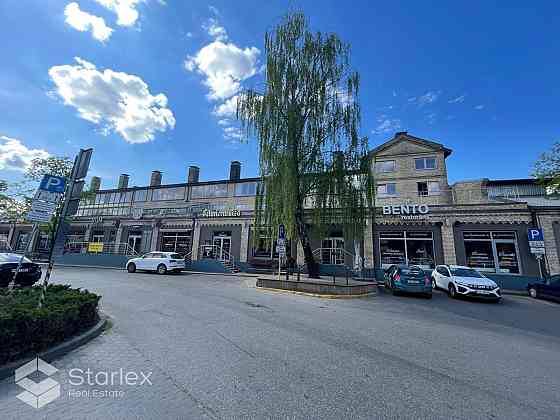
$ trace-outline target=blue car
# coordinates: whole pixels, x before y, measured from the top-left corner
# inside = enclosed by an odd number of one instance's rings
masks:
[[[393,265],[386,270],[384,282],[386,288],[391,290],[394,296],[402,292],[418,294],[422,295],[428,298],[432,298],[432,283],[430,277],[424,270],[417,266],[411,265]]]

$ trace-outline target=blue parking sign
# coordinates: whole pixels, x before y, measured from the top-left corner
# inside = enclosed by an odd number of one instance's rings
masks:
[[[280,223],[278,233],[278,238],[281,239],[285,239],[285,227],[282,223],[281,225]]]
[[[529,228],[528,231],[528,238],[529,242],[538,241],[544,241],[543,229],[539,228]]]
[[[50,175],[44,175],[44,176],[40,184],[39,189],[42,190],[57,193],[64,193],[66,184],[66,179],[65,177]]]

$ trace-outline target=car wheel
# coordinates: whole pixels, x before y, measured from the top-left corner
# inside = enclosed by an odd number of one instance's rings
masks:
[[[539,297],[538,296],[538,293],[536,289],[537,288],[532,287],[529,289],[529,293],[530,297],[535,298]]]
[[[133,263],[131,263],[127,265],[127,269],[128,273],[134,273],[136,270],[136,265]]]
[[[453,283],[449,283],[448,290],[449,296],[452,298],[456,298],[456,291],[455,287]]]
[[[434,277],[432,277],[432,288],[433,290],[437,290],[437,285]]]
[[[167,270],[165,264],[159,264],[157,268],[157,273],[161,275],[166,274]]]

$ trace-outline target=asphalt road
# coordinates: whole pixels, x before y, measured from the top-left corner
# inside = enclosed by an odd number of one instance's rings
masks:
[[[66,268],[55,271],[54,281],[85,288],[103,294],[102,309],[112,318],[113,327],[96,339],[53,363],[59,371],[52,377],[61,383],[62,397],[39,409],[30,408],[15,397],[21,391],[11,378],[0,382],[0,419],[139,419],[227,419],[280,418],[284,419],[405,418],[488,418],[521,419],[560,418],[560,304],[507,295],[500,304],[451,300],[444,293],[436,293],[432,300],[410,297],[393,297],[382,289],[376,297],[336,300],[255,290],[254,279],[215,275],[176,275],[130,274],[115,270]],[[149,375],[151,385],[104,384],[102,374],[94,385],[79,384],[79,377],[89,368],[93,374],[122,370]]]

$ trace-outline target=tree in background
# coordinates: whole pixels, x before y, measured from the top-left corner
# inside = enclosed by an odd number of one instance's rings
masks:
[[[247,136],[255,136],[259,142],[259,156],[260,174],[263,180],[256,201],[256,227],[274,230],[280,224],[285,224],[288,238],[298,240],[302,246],[309,275],[312,279],[319,277],[319,267],[314,258],[310,240],[310,228],[304,213],[310,214],[315,234],[320,235],[332,224],[342,225],[346,237],[362,238],[373,195],[373,182],[369,168],[368,139],[358,134],[361,116],[358,98],[360,77],[349,67],[350,47],[335,34],[311,33],[303,13],[289,14],[271,33],[265,33],[266,66],[264,91],[249,89],[238,95],[237,116]]]
[[[560,142],[556,142],[552,147],[551,150],[542,154],[534,167],[534,175],[542,181],[549,190],[549,191],[557,194],[560,193]]]
[[[73,166],[73,161],[66,157],[60,157],[53,156],[45,158],[37,158],[32,160],[29,167],[26,170],[22,181],[11,183],[5,180],[0,180],[0,220],[8,221],[14,224],[25,221],[25,215],[30,211],[32,198],[37,188],[37,184],[45,174],[50,174],[58,176],[69,177]],[[52,237],[53,230],[57,223],[57,219],[55,216],[48,225],[47,230]]]

